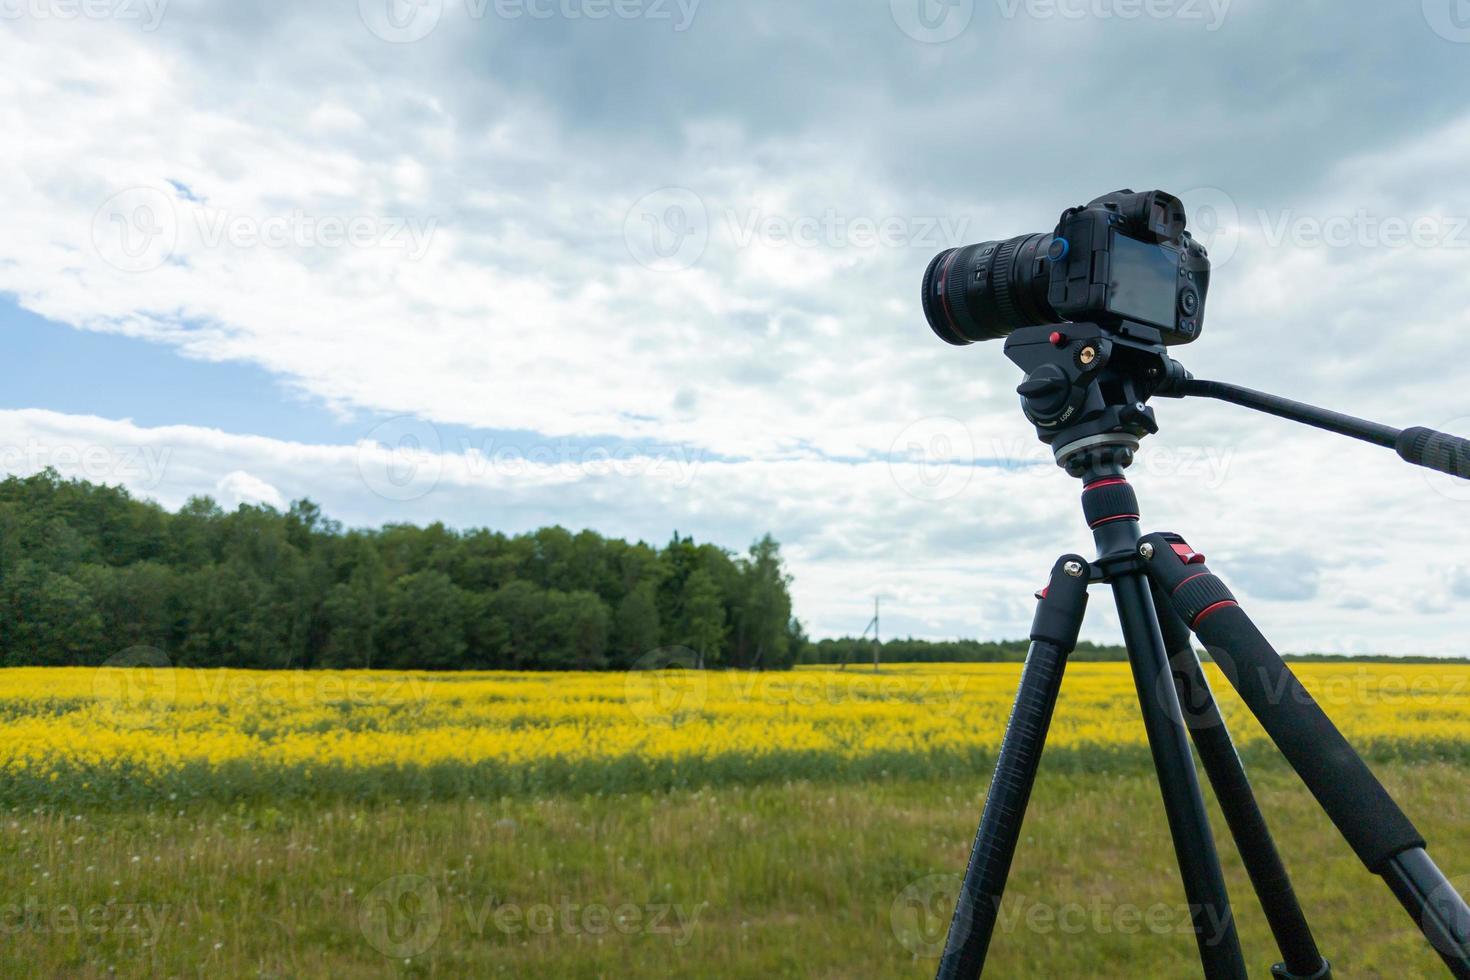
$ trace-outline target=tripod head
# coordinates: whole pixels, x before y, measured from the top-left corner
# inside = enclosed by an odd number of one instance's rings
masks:
[[[1024,412],[1041,440],[1052,448],[1057,463],[1077,478],[1107,467],[1128,467],[1143,437],[1159,431],[1154,411],[1147,403],[1152,396],[1179,398],[1190,396],[1213,398],[1396,450],[1405,461],[1470,481],[1470,440],[1420,426],[1402,430],[1228,383],[1197,380],[1167,353],[1156,329],[1126,320],[1105,329],[1094,323],[1064,323],[1018,329],[1007,338],[1003,352],[1027,374],[1017,389]]]
[[[1181,368],[1168,355],[1155,330],[1143,326],[1133,331],[1128,321],[1106,330],[1094,323],[1068,323],[1024,328],[1011,334],[1004,345],[1004,354],[1026,372],[1026,378],[1017,389],[1025,415],[1034,426],[1040,439],[1052,448],[1058,464],[1079,477],[1103,453],[1117,465],[1128,466],[1142,438],[1159,430],[1155,415],[1146,402]]]

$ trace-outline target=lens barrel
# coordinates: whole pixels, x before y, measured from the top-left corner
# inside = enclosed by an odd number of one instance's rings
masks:
[[[1050,267],[1048,252],[1054,240],[1052,234],[1031,234],[1004,241],[991,241],[947,250],[933,258],[924,276],[922,291],[923,308],[929,325],[941,339],[956,346],[1005,337],[1018,328],[1049,323],[1059,319],[1047,301]]]

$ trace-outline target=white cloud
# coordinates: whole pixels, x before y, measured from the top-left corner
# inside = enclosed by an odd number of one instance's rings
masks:
[[[425,437],[405,450],[398,430],[379,430],[355,447],[301,444],[185,426],[157,427],[35,410],[0,411],[0,445],[38,447],[31,456],[0,460],[8,472],[31,473],[45,465],[99,482],[120,483],[171,508],[208,489],[277,506],[307,495],[352,527],[407,520],[523,531],[552,523],[661,544],[673,530],[736,547],[769,529],[781,540],[794,574],[797,610],[819,636],[862,629],[875,592],[884,595],[887,631],[931,636],[1025,636],[1033,611],[1031,597],[1059,553],[1092,551],[1076,500],[1077,484],[1049,463],[1031,466],[1032,454],[932,483],[944,460],[840,463],[811,458],[727,463],[675,455],[649,456],[554,444],[499,455]],[[1443,554],[1445,529],[1466,504],[1435,491],[1384,450],[1342,446],[1324,434],[1293,432],[1267,445],[1239,445],[1223,459],[1167,439],[1148,447],[1133,471],[1149,527],[1183,532],[1237,588],[1265,631],[1285,650],[1470,653],[1452,599],[1452,556]],[[1116,640],[1116,616],[1101,589],[1091,605],[1085,637]],[[1323,493],[1322,472],[1352,472],[1353,493]],[[1389,507],[1408,492],[1418,506],[1394,514],[1392,535],[1374,535]],[[910,492],[927,485],[944,487],[942,500]],[[976,428],[971,441],[983,446],[988,435]],[[1338,600],[1371,595],[1366,605]],[[1306,589],[1313,601],[1294,601]]]
[[[232,510],[243,504],[264,505],[279,509],[286,507],[286,502],[279,491],[268,483],[253,475],[241,470],[233,470],[219,479],[214,488],[214,497],[228,510]]]
[[[1075,486],[1050,465],[1014,406],[1015,372],[995,344],[949,350],[924,328],[916,294],[924,263],[944,245],[1047,228],[1061,208],[1129,182],[1221,189],[1236,231],[1234,254],[1215,273],[1204,340],[1177,353],[1197,374],[1250,384],[1403,425],[1465,423],[1470,361],[1458,355],[1469,248],[1313,241],[1311,231],[1346,221],[1470,217],[1470,178],[1457,166],[1470,126],[1452,99],[1384,103],[1372,71],[1314,86],[1292,73],[1311,12],[1240,1],[1205,56],[1186,43],[1191,24],[998,22],[989,7],[949,46],[914,44],[880,5],[706,4],[686,35],[643,24],[465,22],[456,6],[421,44],[385,45],[369,35],[352,4],[259,9],[175,1],[153,33],[122,24],[17,20],[0,33],[1,184],[0,289],[57,323],[160,340],[197,359],[253,363],[348,418],[400,413],[439,424],[608,442],[614,437],[679,447],[662,459],[590,460],[582,448],[517,463],[401,431],[366,433],[359,445],[323,446],[39,412],[3,413],[7,471],[46,466],[127,485],[173,506],[201,491],[280,503],[310,495],[348,523],[439,519],[519,530],[553,521],[661,541],[676,527],[735,545],[772,528],[789,547],[800,610],[819,633],[861,628],[872,591],[894,596],[892,620],[932,634],[1020,635],[1029,623],[1029,593],[1060,550],[1090,551],[1075,511]],[[1159,403],[1163,424],[1136,470],[1151,524],[1175,526],[1242,567],[1242,583],[1284,569],[1314,584],[1256,589],[1285,646],[1460,651],[1464,641],[1438,565],[1467,546],[1464,501],[1383,453],[1224,406]],[[1333,23],[1367,54],[1411,65],[1421,92],[1463,77],[1463,52],[1435,37],[1417,14],[1377,10]],[[959,456],[1041,464],[939,472],[954,496],[919,500],[935,466],[888,467],[895,441],[938,418],[957,419],[970,440]],[[660,273],[634,258],[702,231],[709,237],[688,269]],[[684,210],[629,211],[652,191],[685,187]],[[1075,92],[1110,77],[1110,112],[1079,110]],[[1089,636],[1106,638],[1110,604],[1094,601]],[[1044,56],[1050,84],[1011,91]],[[143,250],[120,236],[159,227]],[[1118,74],[1129,59],[1157,70]]]

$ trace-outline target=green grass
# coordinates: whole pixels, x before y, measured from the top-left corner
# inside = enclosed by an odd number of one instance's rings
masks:
[[[126,805],[80,809],[16,806],[0,818],[0,975],[8,977],[547,977],[889,978],[931,977],[955,879],[966,858],[984,788],[984,773],[951,782],[938,779],[783,783],[613,795],[354,803],[342,800]],[[1158,795],[1146,763],[1117,759],[1108,771],[1046,766],[1034,797],[987,975],[994,977],[1172,978],[1200,975]],[[1252,774],[1321,945],[1343,979],[1437,977],[1445,972],[1384,886],[1361,866],[1285,767],[1256,760]],[[1461,886],[1470,883],[1470,767],[1461,762],[1405,761],[1378,764],[1379,774],[1431,840],[1431,851]],[[1221,845],[1252,976],[1266,977],[1275,952],[1232,846]]]

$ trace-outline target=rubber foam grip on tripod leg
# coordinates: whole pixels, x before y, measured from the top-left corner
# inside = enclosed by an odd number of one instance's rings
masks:
[[[1470,440],[1422,427],[1413,427],[1403,431],[1397,440],[1396,449],[1399,455],[1408,462],[1470,480]]]
[[[1237,605],[1204,618],[1195,631],[1217,662],[1228,666],[1226,676],[1364,864],[1372,872],[1381,874],[1391,858],[1408,849],[1425,846],[1423,837],[1261,633]]]

